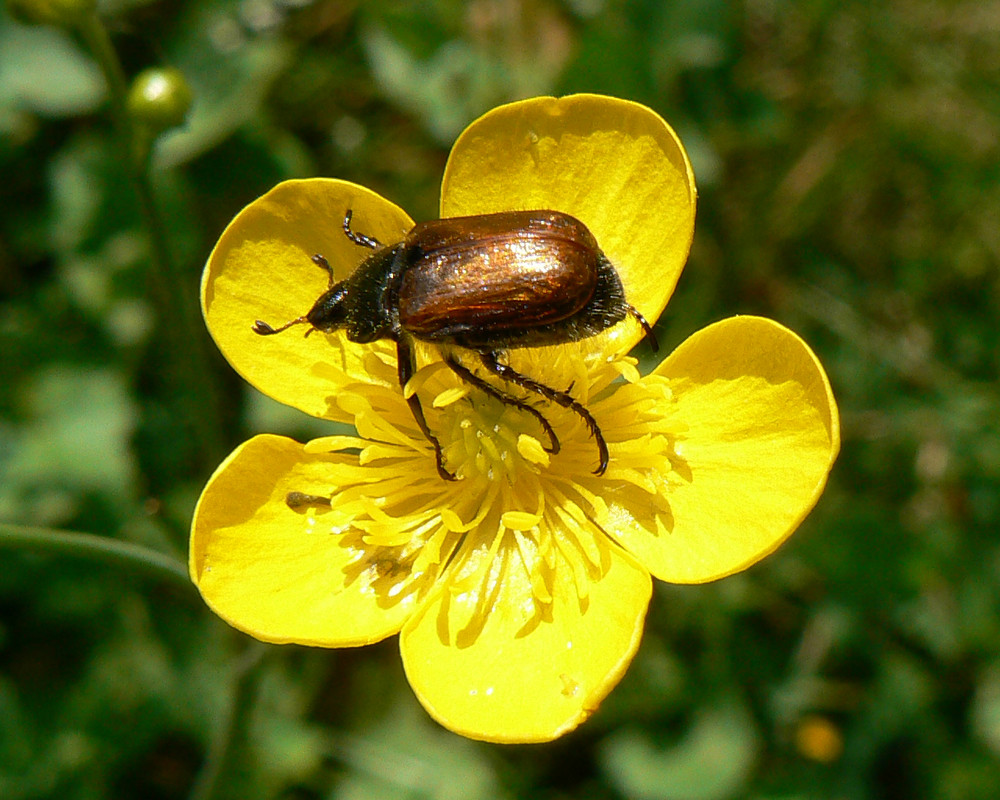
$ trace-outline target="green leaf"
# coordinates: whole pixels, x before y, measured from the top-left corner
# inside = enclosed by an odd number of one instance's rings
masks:
[[[93,111],[104,101],[106,84],[97,65],[65,31],[47,26],[29,26],[16,23],[0,11],[0,131],[7,130],[17,114],[25,109],[44,116],[61,117],[78,115]]]
[[[273,82],[292,61],[295,49],[292,43],[275,34],[265,33],[257,34],[247,30],[238,19],[236,3],[216,3],[197,6],[182,24],[172,47],[171,62],[188,80],[193,94],[193,103],[184,125],[167,133],[158,140],[154,150],[154,165],[159,168],[174,166],[187,162],[223,141],[236,130],[257,116]]]
[[[40,370],[27,385],[23,404],[32,410],[33,418],[0,452],[5,455],[0,462],[0,516],[9,519],[29,519],[39,524],[54,523],[72,516],[81,493],[97,492],[118,503],[130,500],[137,482],[137,469],[129,444],[137,416],[124,377],[111,369],[86,371],[52,365]]]

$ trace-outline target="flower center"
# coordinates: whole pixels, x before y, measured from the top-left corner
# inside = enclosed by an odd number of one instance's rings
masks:
[[[548,438],[539,423],[527,412],[505,403],[474,388],[468,395],[444,409],[441,418],[445,423],[447,430],[444,440],[448,442],[445,451],[446,462],[455,465],[459,479],[482,477],[491,481],[504,479],[514,483],[525,470],[537,472],[539,464],[526,458],[524,453],[535,456],[537,460],[548,461],[542,444],[549,445]]]
[[[360,437],[332,437],[307,444],[307,451],[357,450],[356,461],[345,455],[331,493],[331,515],[346,532],[345,545],[357,551],[357,568],[385,603],[414,602],[446,573],[452,592],[476,599],[469,608],[475,618],[487,613],[493,585],[500,573],[520,574],[530,587],[534,615],[551,602],[557,576],[570,581],[583,598],[588,582],[604,570],[614,504],[630,497],[669,527],[669,496],[677,455],[671,393],[664,378],[639,375],[632,358],[550,351],[516,352],[512,366],[526,377],[565,392],[590,413],[608,441],[609,465],[605,475],[594,475],[601,456],[594,436],[581,414],[505,381],[479,367],[475,372],[494,392],[462,380],[440,360],[422,367],[404,391],[418,392],[430,428],[442,445],[445,465],[459,480],[443,481],[435,469],[433,452],[415,424],[398,385],[392,386],[392,361],[372,363],[368,375],[379,375],[380,383],[357,384],[337,397],[339,407],[352,414]]]

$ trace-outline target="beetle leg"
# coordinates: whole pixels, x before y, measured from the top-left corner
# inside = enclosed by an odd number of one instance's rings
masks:
[[[384,247],[377,239],[351,231],[350,224],[353,213],[353,209],[347,209],[343,222],[343,228],[344,232],[350,241],[357,245],[367,247],[376,250]]]
[[[432,434],[426,421],[418,395],[415,393],[406,399],[412,414],[421,431],[433,446],[435,451],[437,470],[442,479],[452,481],[457,479],[455,475],[451,473],[444,467],[442,447],[437,438]],[[415,356],[411,344],[406,338],[401,336],[397,341],[398,377],[401,388],[405,389],[407,383],[415,372]]]
[[[502,392],[475,374],[452,355],[448,355],[445,359],[446,364],[462,379],[503,403],[514,407],[535,417],[544,430],[551,444],[546,449],[548,453],[557,454],[560,450],[560,443],[552,426],[539,410],[527,403]]]
[[[327,272],[329,277],[328,288],[332,288],[336,282],[333,269],[326,258],[320,254],[314,254],[311,258],[314,264],[322,268]]]
[[[648,322],[640,312],[635,307],[630,304],[626,303],[626,310],[636,321],[644,331],[645,337],[649,342],[651,348],[654,353],[658,352],[659,348],[658,343],[652,328]]]
[[[599,465],[594,474],[600,476],[606,471],[609,461],[609,451],[602,433],[596,421],[587,409],[569,394],[533,380],[505,364],[499,363],[495,351],[482,351],[478,354],[486,368],[503,380],[514,383],[524,389],[535,393],[563,407],[571,410],[583,419],[595,441],[599,452]]]

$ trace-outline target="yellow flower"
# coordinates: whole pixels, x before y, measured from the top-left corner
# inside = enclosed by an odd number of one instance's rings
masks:
[[[695,333],[648,375],[642,377],[627,352],[643,335],[631,319],[583,343],[512,351],[505,356],[516,369],[553,387],[566,388],[594,415],[609,444],[610,466],[596,476],[597,447],[578,415],[549,403],[537,403],[563,444],[559,454],[548,453],[538,420],[460,382],[433,347],[420,350],[420,369],[405,390],[418,393],[456,482],[440,479],[431,445],[417,427],[398,383],[394,343],[353,344],[342,333],[303,335],[304,327],[262,338],[250,329],[257,318],[277,324],[304,314],[327,286],[327,276],[309,260],[315,252],[326,256],[341,280],[370,252],[350,242],[340,227],[346,209],[353,209],[353,229],[388,244],[400,241],[414,223],[402,210],[370,190],[339,180],[315,179],[285,182],[245,208],[227,228],[208,261],[203,280],[203,310],[213,338],[232,365],[260,391],[311,414],[354,425],[358,436],[330,436],[303,445],[283,437],[260,435],[240,446],[212,476],[197,506],[191,537],[190,572],[208,604],[230,624],[264,641],[334,647],[364,645],[398,633],[407,679],[430,714],[454,732],[490,741],[525,742],[557,738],[589,716],[621,677],[639,645],[652,579],[684,583],[706,582],[742,570],[771,552],[796,528],[821,493],[839,446],[839,419],[829,383],[816,357],[796,335],[774,322],[754,317],[732,317]],[[694,225],[695,189],[687,156],[672,130],[649,108],[614,98],[582,95],[528,100],[497,108],[472,124],[455,143],[443,178],[441,217],[524,209],[559,209],[585,222],[621,276],[627,298],[651,322],[665,306],[687,257]]]

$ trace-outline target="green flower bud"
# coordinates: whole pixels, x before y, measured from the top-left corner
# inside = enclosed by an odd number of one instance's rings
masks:
[[[156,133],[181,124],[184,120],[192,102],[192,92],[182,73],[174,67],[144,69],[134,80],[127,96],[127,108],[130,115],[135,122]]]
[[[8,0],[7,4],[12,16],[22,22],[68,26],[77,24],[96,10],[96,0]]]

